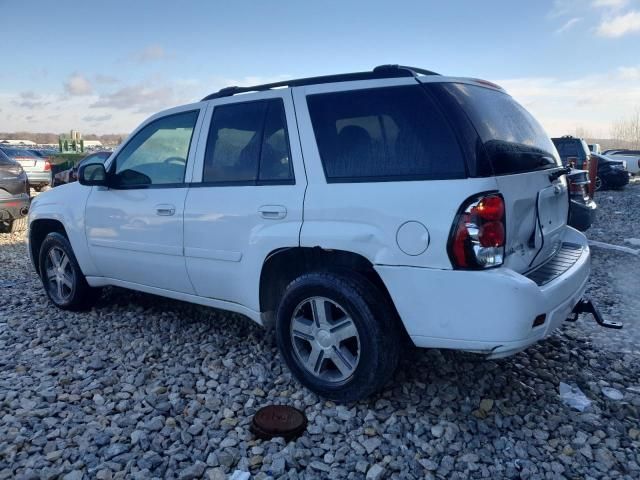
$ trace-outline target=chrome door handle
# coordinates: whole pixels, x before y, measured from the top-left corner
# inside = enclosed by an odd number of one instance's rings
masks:
[[[164,204],[160,204],[162,205],[156,205],[156,214],[160,216],[172,216],[175,214],[175,210],[176,210],[174,205]]]
[[[266,205],[259,207],[258,211],[262,218],[269,219],[282,219],[286,217],[287,211],[285,207],[280,205]]]

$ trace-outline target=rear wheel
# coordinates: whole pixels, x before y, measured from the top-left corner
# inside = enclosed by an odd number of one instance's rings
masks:
[[[276,335],[279,349],[294,376],[309,389],[324,397],[343,402],[355,401],[366,397],[380,389],[390,380],[397,366],[400,354],[400,329],[393,310],[376,287],[366,279],[355,274],[319,273],[310,273],[297,278],[287,288],[278,308],[276,324]]]
[[[68,239],[60,233],[54,232],[47,235],[41,246],[39,258],[40,274],[47,296],[57,307],[67,310],[80,310],[85,309],[93,305],[100,291],[90,287],[78,264]]]

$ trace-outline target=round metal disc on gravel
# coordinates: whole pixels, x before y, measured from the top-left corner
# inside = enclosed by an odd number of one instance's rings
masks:
[[[251,429],[256,436],[262,439],[268,440],[274,437],[282,437],[288,441],[297,437],[303,433],[307,425],[307,419],[303,412],[293,407],[282,405],[269,405],[258,410],[252,419]]]

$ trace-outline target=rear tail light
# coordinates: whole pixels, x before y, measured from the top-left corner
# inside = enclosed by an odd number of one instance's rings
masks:
[[[569,180],[569,191],[571,196],[580,198],[587,202],[589,197],[588,192],[588,186],[590,182],[586,180],[578,181],[573,181]]]
[[[503,196],[496,193],[490,193],[471,198],[462,205],[457,215],[453,225],[448,247],[450,258],[454,267],[460,269],[478,269],[494,267],[503,264],[506,238],[505,229],[505,208]]]
[[[50,171],[51,169],[51,163],[47,160],[45,161],[44,170],[46,171]]]

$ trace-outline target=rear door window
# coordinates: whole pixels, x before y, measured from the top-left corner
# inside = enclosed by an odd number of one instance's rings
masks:
[[[203,182],[224,185],[289,184],[294,183],[283,101],[278,99],[247,102],[216,106],[212,118],[206,149],[203,176]]]
[[[443,89],[456,100],[472,121],[490,159],[494,174],[499,175],[511,174],[558,167],[561,163],[553,143],[542,127],[529,112],[506,93],[493,89],[474,85],[458,83],[443,83],[433,87]]]
[[[308,95],[307,102],[318,148],[328,182],[362,182],[464,178],[466,174],[464,157],[456,138],[448,123],[432,100],[420,86],[408,86],[380,88]]]

